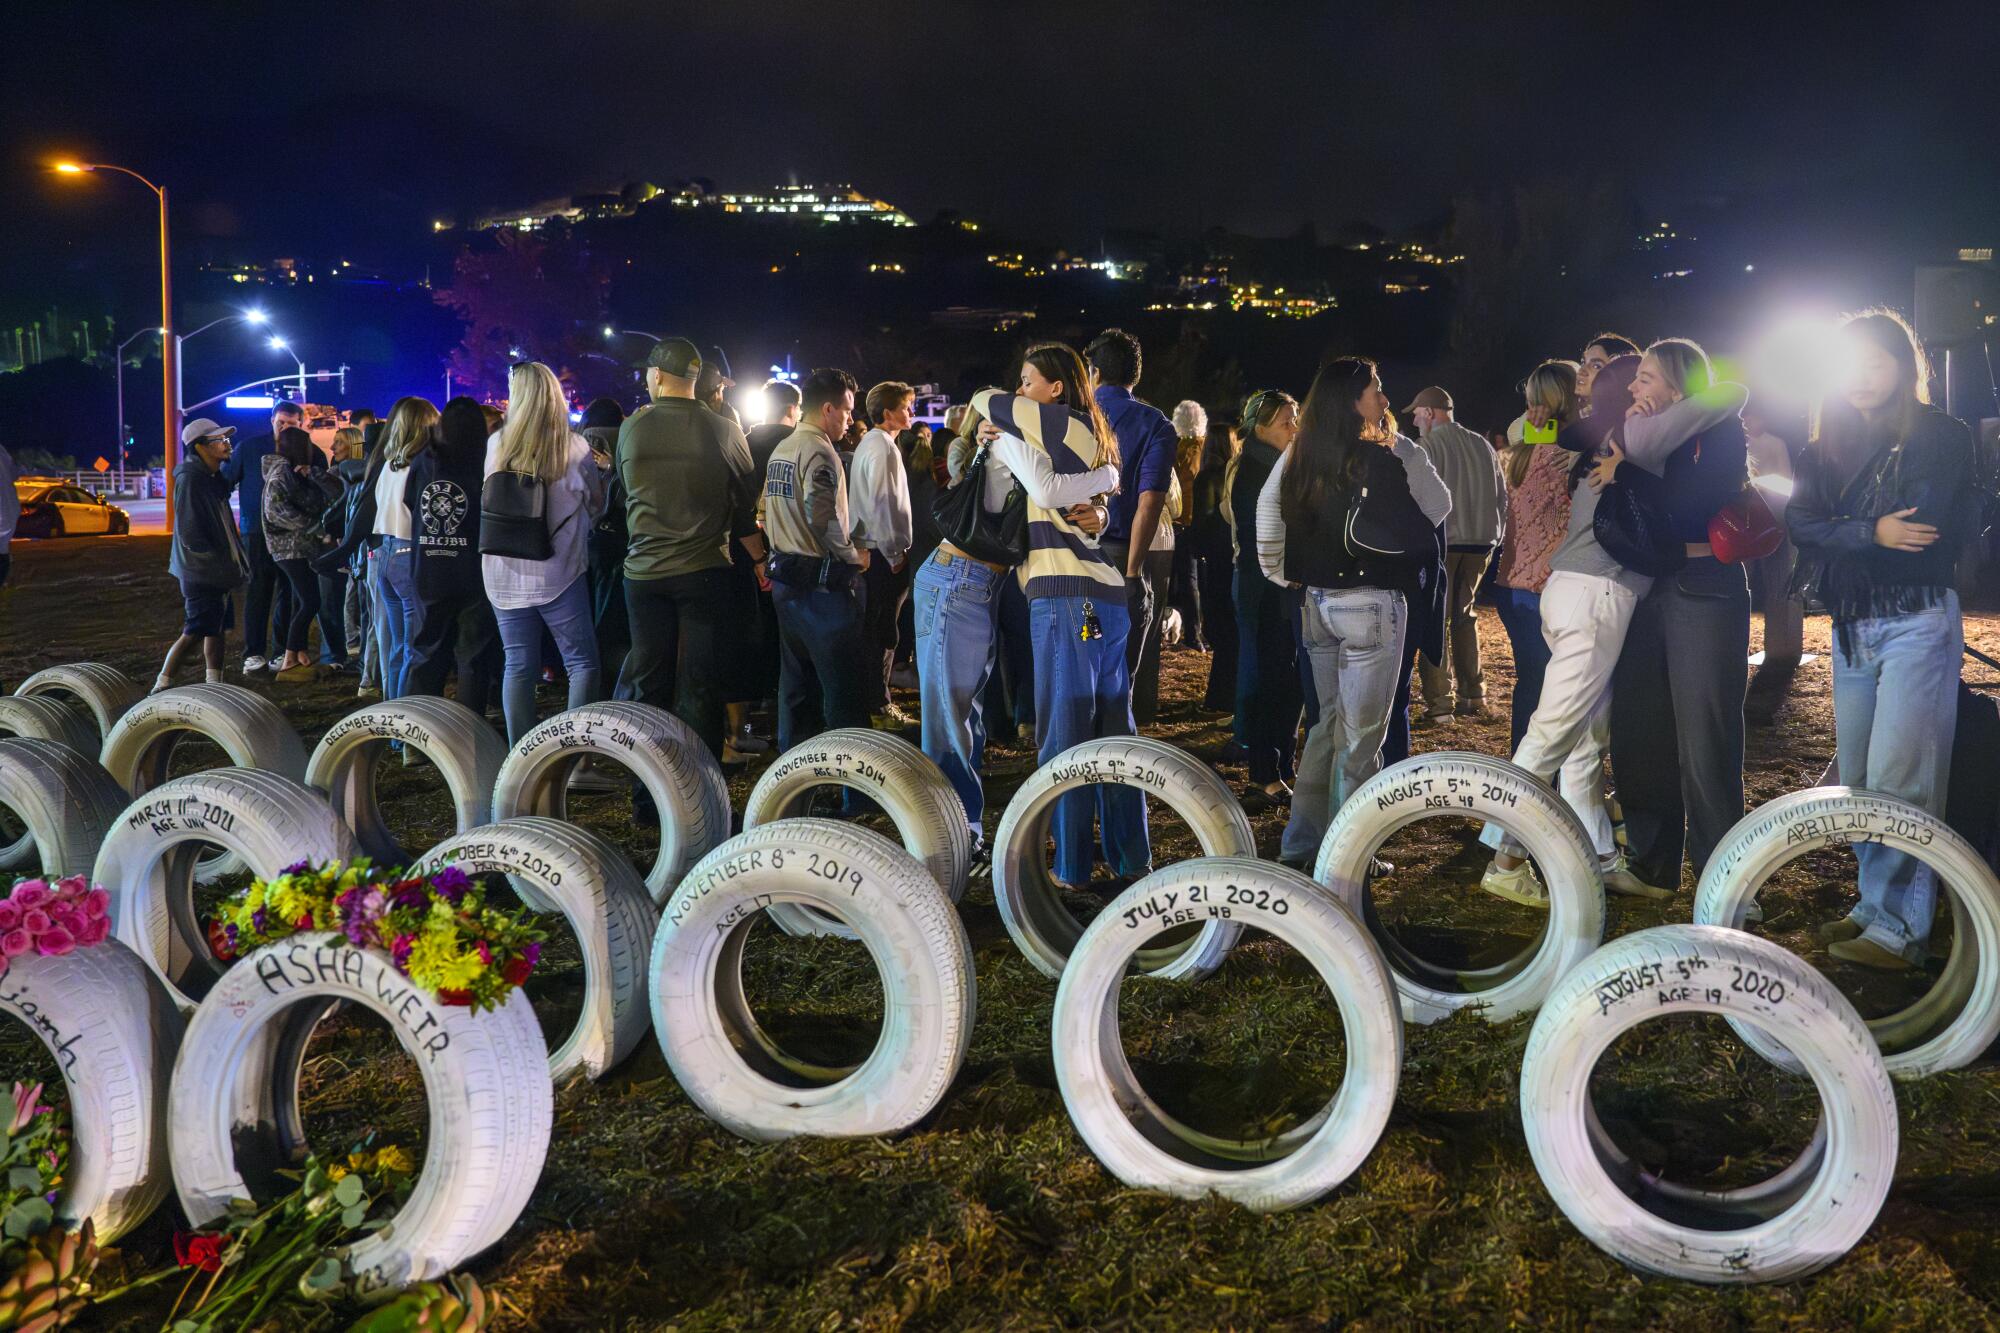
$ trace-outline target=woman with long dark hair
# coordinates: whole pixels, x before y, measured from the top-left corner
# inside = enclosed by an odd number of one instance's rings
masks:
[[[1291,606],[1286,590],[1271,583],[1263,574],[1257,556],[1257,503],[1261,490],[1300,431],[1300,412],[1295,398],[1267,389],[1247,399],[1237,431],[1240,447],[1225,476],[1223,506],[1232,530],[1234,563],[1232,594],[1236,616],[1238,649],[1235,700],[1235,735],[1247,754],[1248,784],[1242,800],[1254,812],[1289,804],[1303,697]]]
[[[1119,458],[1116,439],[1095,400],[1081,355],[1063,343],[1032,346],[1024,355],[1016,397],[981,397],[991,411],[976,433],[1027,489],[1028,556],[1022,567],[1034,650],[1034,691],[1040,760],[1046,762],[1077,743],[1098,737],[1135,733],[1125,649],[1130,629],[1123,575],[1099,552],[1094,535],[1103,527],[1102,511],[1091,505],[1070,503],[1072,493],[1058,490],[1061,480],[1089,472],[1097,485],[1113,485]],[[1091,878],[1098,844],[1116,876],[1130,878],[1147,874],[1151,861],[1143,793],[1122,785],[1102,785],[1060,798],[1051,821],[1056,848],[1055,879],[1079,888]],[[919,607],[919,634],[924,634],[925,618]],[[1101,827],[1093,839],[1093,810]],[[956,651],[934,646],[932,655]]]
[[[1845,383],[1821,405],[1816,429],[1801,460],[1785,519],[1800,555],[1795,585],[1827,606],[1834,625],[1833,684],[1838,762],[1842,781],[1904,799],[1942,817],[1952,756],[1963,633],[1953,568],[1977,517],[1972,506],[1974,447],[1968,426],[1930,404],[1924,352],[1906,323],[1891,311],[1871,310],[1850,318],[1841,328],[1841,345],[1852,361]],[[1925,958],[1937,896],[1936,872],[1907,853],[1864,841],[1853,844],[1859,865],[1860,903],[1850,915],[1820,928],[1831,954],[1843,960],[1885,970],[1904,970]]]
[[[1407,655],[1408,607],[1439,557],[1435,529],[1450,513],[1452,497],[1422,448],[1397,433],[1374,361],[1344,356],[1324,365],[1307,394],[1297,438],[1273,469],[1257,500],[1256,548],[1261,571],[1277,587],[1302,589],[1301,638],[1312,674],[1320,714],[1307,739],[1279,858],[1299,868],[1310,864],[1333,816],[1361,784],[1378,771],[1402,662]],[[1350,515],[1365,516],[1370,532],[1395,532],[1396,541],[1368,548],[1347,535]]]
[[[262,460],[262,522],[270,554],[292,592],[289,622],[284,628],[277,678],[288,682],[310,680],[314,674],[310,645],[310,628],[320,609],[319,581],[309,562],[327,548],[321,525],[332,497],[314,478],[310,465],[316,449],[306,431],[292,426],[279,432],[272,452]]]
[[[417,552],[414,585],[417,603],[404,694],[443,696],[447,679],[456,669],[458,702],[483,715],[497,675],[499,652],[498,625],[482,584],[479,550],[480,500],[486,437],[484,412],[479,404],[464,395],[448,402],[442,411],[433,448],[413,463],[405,498],[414,515]]]

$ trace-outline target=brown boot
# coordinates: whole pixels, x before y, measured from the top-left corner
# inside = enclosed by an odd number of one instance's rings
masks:
[[[1852,940],[1830,944],[1828,951],[1830,955],[1840,960],[1883,971],[1905,971],[1914,966],[1900,954],[1891,952],[1869,939],[1858,937]]]

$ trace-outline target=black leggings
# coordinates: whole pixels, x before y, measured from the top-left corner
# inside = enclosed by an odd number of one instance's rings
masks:
[[[310,628],[320,609],[319,579],[305,558],[277,560],[276,564],[292,590],[291,615],[284,638],[284,650],[303,653],[309,645]]]

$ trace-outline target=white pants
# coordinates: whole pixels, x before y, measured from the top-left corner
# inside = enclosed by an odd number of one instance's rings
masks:
[[[1555,776],[1557,788],[1582,821],[1601,861],[1615,854],[1612,825],[1603,798],[1603,758],[1607,744],[1611,678],[1640,595],[1608,578],[1559,570],[1551,575],[1541,595],[1542,631],[1550,652],[1539,702],[1512,762],[1546,781]],[[1496,825],[1488,824],[1481,841],[1512,855],[1525,852]]]

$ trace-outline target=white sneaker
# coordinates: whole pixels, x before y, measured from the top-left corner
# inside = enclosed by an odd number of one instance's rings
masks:
[[[269,665],[268,659],[261,656],[245,656],[242,668],[245,676],[266,670]]]
[[[1650,885],[1639,878],[1630,868],[1627,854],[1621,849],[1611,861],[1599,863],[1606,890],[1617,894],[1655,901],[1669,900],[1675,896],[1672,890]]]
[[[1506,900],[1531,907],[1547,909],[1549,905],[1547,889],[1537,877],[1530,862],[1524,861],[1518,866],[1508,871],[1490,863],[1478,886],[1483,891]]]

